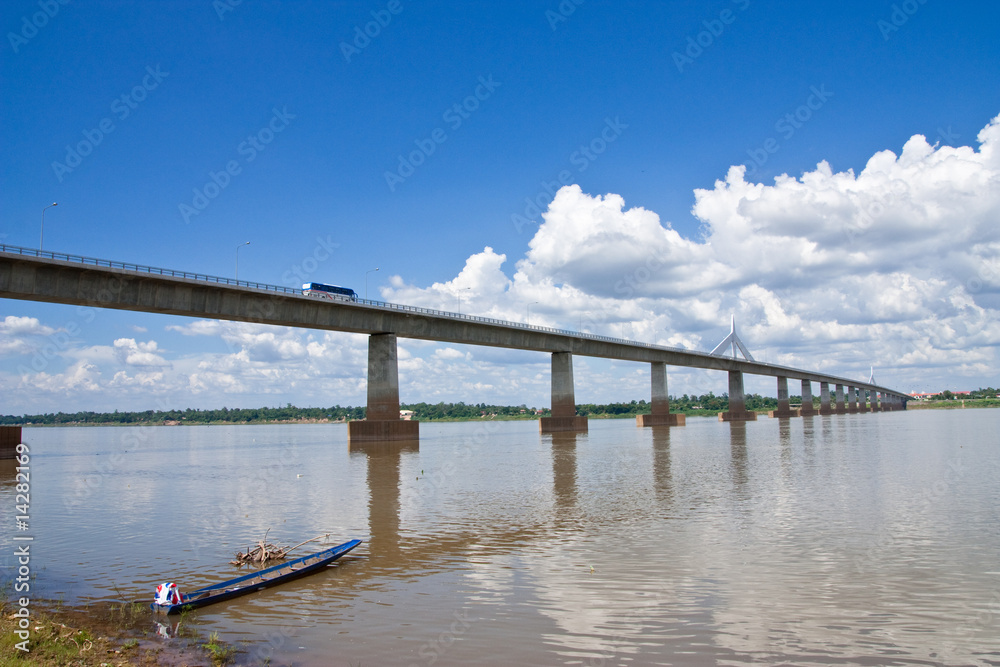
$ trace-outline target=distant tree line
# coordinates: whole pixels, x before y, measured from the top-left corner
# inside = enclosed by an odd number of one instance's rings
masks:
[[[171,423],[188,424],[278,423],[304,421],[346,421],[364,419],[366,412],[365,407],[343,407],[339,405],[328,407],[298,408],[289,403],[283,407],[198,409],[97,412],[89,411],[0,416],[0,425],[135,425]],[[490,419],[531,419],[552,414],[548,408],[539,409],[522,404],[517,406],[505,406],[488,404],[444,403],[430,404],[423,403],[401,404],[401,409],[411,411],[413,419],[424,421]],[[710,392],[699,396],[670,397],[670,408],[672,412],[692,414],[711,414],[728,409],[728,394],[717,395]],[[625,403],[583,404],[577,405],[577,413],[584,416],[603,417],[630,417],[651,412],[651,405],[644,400]],[[747,410],[767,410],[777,408],[776,399],[749,393],[746,397]]]
[[[297,408],[289,403],[284,407],[240,408],[224,408],[212,410],[176,410],[116,411],[109,413],[86,411],[67,413],[62,412],[45,414],[14,416],[10,415],[0,416],[0,425],[35,424],[51,425],[68,424],[156,424],[171,422],[195,424],[214,423],[257,423],[314,420],[362,419],[366,409],[336,406],[328,408]]]
[[[1000,395],[1000,389],[989,387],[982,388],[972,391],[967,394],[955,394],[948,389],[938,394],[928,397],[926,400],[936,401],[962,399],[993,399]]]

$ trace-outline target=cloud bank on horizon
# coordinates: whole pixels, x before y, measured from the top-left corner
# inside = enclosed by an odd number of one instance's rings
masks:
[[[420,288],[395,275],[381,293],[387,301],[603,334],[692,349],[710,350],[728,330],[729,313],[735,313],[741,336],[758,359],[863,379],[874,364],[879,382],[904,390],[949,389],[947,378],[964,377],[970,388],[995,384],[1000,335],[1000,115],[978,133],[979,147],[932,145],[920,134],[907,141],[898,155],[887,149],[874,154],[860,172],[834,172],[825,160],[798,178],[782,174],[769,185],[747,181],[744,166],[734,166],[710,189],[696,189],[692,213],[701,224],[701,238],[684,238],[653,211],[627,206],[620,194],[593,195],[572,184],[559,189],[511,276],[504,270],[508,258],[489,247],[469,257],[454,279]],[[0,321],[0,353],[19,368],[2,379],[12,391],[7,412],[127,408],[131,409],[242,406],[291,402],[299,405],[364,404],[365,336],[226,322],[170,320],[165,330],[206,342],[198,351],[181,354],[163,348],[154,337],[110,339],[106,345],[82,347],[57,323],[10,315]],[[399,345],[402,401],[456,401],[548,405],[547,355],[401,340]],[[576,361],[578,402],[648,399],[648,368],[583,359]],[[671,393],[725,392],[725,376],[679,368],[671,370]]]

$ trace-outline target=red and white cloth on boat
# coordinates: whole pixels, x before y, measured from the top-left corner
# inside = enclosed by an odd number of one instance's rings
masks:
[[[181,603],[181,595],[176,584],[171,582],[157,584],[155,600],[156,604],[165,605],[173,605]]]

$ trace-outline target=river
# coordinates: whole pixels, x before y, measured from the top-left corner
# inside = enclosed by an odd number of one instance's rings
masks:
[[[31,448],[30,519],[27,531],[13,530],[17,489],[10,465],[0,475],[3,580],[9,584],[17,569],[14,536],[31,536],[31,595],[76,607],[125,596],[151,599],[157,582],[174,581],[185,591],[235,576],[229,560],[267,533],[268,541],[288,545],[329,532],[328,545],[359,537],[365,543],[324,573],[155,624],[151,614],[148,629],[170,635],[187,628],[243,647],[243,662],[306,665],[739,665],[751,663],[810,665],[999,665],[1000,657],[1000,410],[953,410],[829,416],[730,424],[691,417],[685,427],[640,429],[630,420],[592,420],[587,435],[539,435],[536,422],[421,424],[420,444],[350,447],[344,425],[24,428],[23,440]]]

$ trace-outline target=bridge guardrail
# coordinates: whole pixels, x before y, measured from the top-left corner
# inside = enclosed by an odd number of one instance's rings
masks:
[[[307,299],[314,298],[303,294],[301,290],[284,286],[240,280],[102,259],[0,244],[0,252],[24,255],[132,271],[228,285],[284,294]],[[448,318],[545,333],[549,333],[636,347],[675,352],[707,358],[719,358],[711,353],[594,334],[477,316],[367,299],[357,299],[346,303]],[[808,372],[801,369],[748,361],[748,365],[787,370],[792,374]],[[829,376],[833,380],[842,380],[856,386],[869,388],[877,385]],[[891,393],[903,395],[889,389]]]
[[[222,277],[89,257],[0,244],[0,252],[4,252],[132,271],[249,288],[298,296],[305,298],[315,298],[303,295],[301,290],[284,286],[233,279]],[[349,302],[373,307],[437,316],[540,332],[552,333],[621,344],[709,356],[701,352],[594,334],[477,316],[360,298]]]

